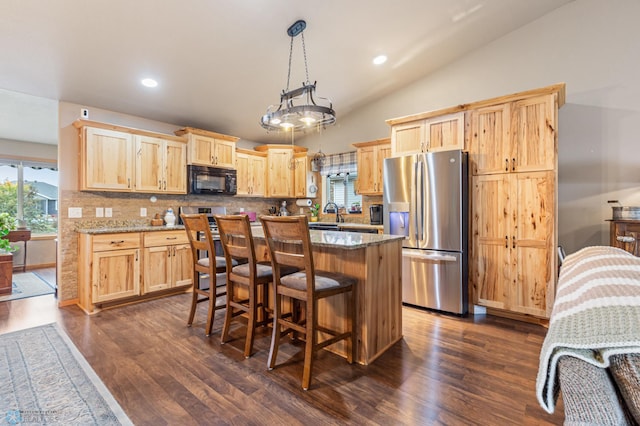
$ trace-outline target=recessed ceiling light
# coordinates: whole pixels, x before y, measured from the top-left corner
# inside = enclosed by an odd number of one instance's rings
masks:
[[[157,86],[158,84],[159,83],[155,80],[150,78],[146,78],[142,80],[141,83],[146,87],[152,88]]]
[[[378,55],[380,56],[376,56],[373,60],[373,63],[376,65],[380,65],[386,62],[387,60],[387,56],[383,55]]]

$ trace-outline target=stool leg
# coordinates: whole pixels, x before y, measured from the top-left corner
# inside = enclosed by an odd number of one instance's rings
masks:
[[[198,293],[200,276],[199,272],[194,271],[194,280],[192,294],[192,300],[190,312],[188,321],[187,325],[190,327],[193,322],[196,310],[198,297]]]
[[[248,312],[247,332],[245,342],[245,347],[244,354],[245,358],[249,358],[251,355],[252,348],[254,340],[254,334],[256,326],[257,318],[257,308],[256,293],[257,288],[256,284],[252,283],[249,287],[249,308]]]
[[[233,309],[231,305],[234,295],[234,284],[227,278],[226,287],[226,302],[225,315],[221,337],[221,344],[225,343],[229,340],[229,336],[230,324],[232,320],[233,316]]]
[[[211,276],[209,278],[209,290],[208,299],[209,307],[208,305],[207,323],[205,332],[206,336],[210,336],[212,327],[213,326],[214,316],[217,298],[216,296],[217,288],[217,274],[213,276],[213,280]]]
[[[317,339],[315,331],[317,327],[317,302],[315,299],[307,302],[306,335],[303,376],[302,383],[303,390],[308,390],[310,385],[314,358]]]
[[[271,370],[275,367],[280,337],[280,332],[281,328],[280,324],[281,310],[281,296],[274,291],[273,323],[273,328],[272,337],[268,359],[268,369]]]

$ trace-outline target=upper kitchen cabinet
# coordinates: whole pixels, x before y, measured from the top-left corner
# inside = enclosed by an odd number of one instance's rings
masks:
[[[310,185],[309,176],[310,162],[306,152],[294,153],[294,168],[293,175],[294,173],[293,186],[293,196],[297,198],[303,198],[314,197],[316,194],[310,195],[308,189]]]
[[[236,165],[236,143],[239,138],[195,128],[185,127],[174,132],[178,136],[186,136],[188,139],[188,145],[187,164],[192,165],[214,166],[218,167],[235,169]]]
[[[184,139],[175,136],[84,120],[77,120],[73,125],[79,129],[80,150],[80,190],[99,191],[166,193],[186,194],[186,145]]]
[[[266,169],[267,157],[266,153],[242,149],[236,149],[236,156],[237,182],[237,195],[257,197],[264,197],[266,194]]]
[[[256,147],[255,150],[259,152],[265,152],[267,156],[267,166],[266,179],[267,183],[266,196],[272,198],[289,198],[296,197],[295,192],[295,181],[297,174],[295,172],[297,168],[305,168],[305,186],[306,184],[306,170],[308,163],[306,156],[307,149],[305,148],[292,145],[286,145],[270,144]],[[304,157],[299,155],[304,153]],[[300,160],[304,158],[304,161]]]
[[[523,172],[555,169],[557,152],[556,142],[557,116],[558,104],[556,95],[552,93],[540,95],[475,109],[470,112],[470,147],[472,175],[478,175],[500,173]]]
[[[363,195],[382,195],[383,191],[383,171],[384,159],[391,157],[391,142],[390,138],[386,138],[367,142],[355,143],[353,145],[357,150],[357,158],[358,178],[356,188],[357,193]]]
[[[464,133],[465,115],[463,111],[453,113],[429,113],[389,120],[386,122],[392,126],[391,133],[391,154],[393,157],[423,152],[431,152],[460,149],[464,149]]]
[[[140,192],[165,193],[186,194],[186,144],[182,141],[176,141],[141,135],[134,135],[136,157],[135,168],[135,191]]]
[[[80,128],[80,190],[116,191],[132,191],[134,183],[134,146],[132,134],[122,131],[110,129],[84,126],[80,122],[75,126]]]

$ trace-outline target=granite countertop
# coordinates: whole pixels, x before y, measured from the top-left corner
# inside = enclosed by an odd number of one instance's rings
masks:
[[[362,233],[357,232],[339,231],[310,230],[310,237],[313,246],[341,248],[342,249],[357,249],[375,245],[384,244],[391,241],[404,240],[403,236],[384,234]],[[263,229],[254,229],[253,234],[254,238],[261,239],[265,239]]]
[[[316,246],[332,247],[346,249],[356,249],[374,245],[383,244],[390,241],[403,240],[403,236],[383,234],[364,233],[341,231],[310,230],[311,243]],[[184,230],[184,225],[176,225],[171,227],[165,226],[153,226],[141,224],[126,224],[122,226],[102,226],[78,228],[76,232],[86,234],[104,234],[134,232],[146,232],[180,230]],[[257,225],[252,227],[252,232],[255,238],[264,239],[263,229]],[[214,237],[217,232],[213,232]],[[359,225],[357,224],[348,224],[351,225]]]
[[[85,228],[77,228],[75,232],[86,234],[103,234],[118,233],[141,232],[161,231],[184,230],[184,225],[166,226],[137,225],[131,224],[133,225],[113,226],[87,227]]]

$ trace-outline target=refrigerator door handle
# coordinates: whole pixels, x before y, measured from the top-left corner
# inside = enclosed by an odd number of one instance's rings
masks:
[[[419,156],[416,164],[416,197],[417,221],[416,238],[419,242],[423,242],[425,237],[424,232],[425,219],[424,214],[424,166],[424,160],[422,156]]]
[[[414,236],[416,243],[420,240],[418,231],[419,221],[418,201],[419,187],[419,176],[420,178],[419,169],[419,162],[417,158],[414,164],[414,174],[413,197],[411,211],[412,209],[411,215],[413,219],[414,229]]]
[[[417,259],[439,261],[451,262],[455,262],[458,260],[455,256],[443,254],[437,254],[431,253],[427,254],[415,251],[404,250],[402,255],[404,257]]]

